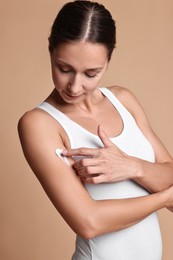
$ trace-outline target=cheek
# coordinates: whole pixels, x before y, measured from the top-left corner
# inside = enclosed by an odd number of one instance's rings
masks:
[[[98,86],[98,82],[94,81],[96,82],[92,82],[87,85],[89,87],[87,88],[91,90],[91,91],[97,87]]]
[[[95,79],[88,81],[88,88],[92,90],[98,87],[100,81],[102,77],[100,76],[98,77],[95,78]]]
[[[98,82],[94,81],[89,81],[91,82],[87,82],[84,86],[83,84],[85,90],[88,94],[93,92],[98,86]]]

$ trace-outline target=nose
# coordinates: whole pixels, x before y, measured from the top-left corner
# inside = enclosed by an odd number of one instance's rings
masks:
[[[81,75],[76,74],[75,76],[74,74],[72,78],[71,76],[71,78],[68,85],[68,89],[69,89],[71,93],[75,95],[75,94],[79,94],[82,87],[82,84]]]

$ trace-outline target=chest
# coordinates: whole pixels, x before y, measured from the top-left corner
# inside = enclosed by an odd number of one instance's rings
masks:
[[[140,158],[149,161],[154,162],[155,158],[153,149],[151,145],[146,138],[136,123],[134,119],[130,113],[121,111],[121,116],[115,108],[112,109],[110,109],[110,113],[108,114],[102,110],[100,116],[96,117],[82,117],[78,118],[73,116],[73,121],[68,119],[65,124],[63,123],[64,128],[69,140],[68,147],[74,148],[85,147],[95,148],[98,147],[102,147],[103,145],[97,133],[97,128],[100,123],[104,130],[110,138],[113,143],[120,149],[128,155]]]
[[[82,113],[78,112],[79,113],[69,113],[67,116],[72,120],[83,128],[92,133],[93,134],[97,135],[98,124],[99,125],[101,125],[105,132],[109,137],[114,137],[119,135],[123,131],[124,125],[123,120],[120,114],[116,108],[109,102],[108,103],[106,99],[105,102],[104,102],[94,110],[94,113],[86,113],[82,111]]]

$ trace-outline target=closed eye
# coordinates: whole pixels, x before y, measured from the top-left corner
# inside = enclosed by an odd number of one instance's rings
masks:
[[[59,67],[59,70],[63,73],[68,73],[72,71],[71,69],[64,69],[66,68]]]
[[[92,74],[85,72],[84,75],[89,78],[95,78],[97,76],[98,72],[94,74]],[[67,68],[67,69],[60,67],[59,66],[59,70],[63,73],[68,73],[72,72],[72,70]]]
[[[85,75],[89,78],[95,78],[98,74],[99,73],[94,74],[90,75],[92,74],[85,73]]]
[[[83,73],[89,78],[95,78],[101,71],[101,69],[88,69],[90,70],[87,70]]]
[[[100,70],[90,69],[83,72],[83,73],[86,77],[90,78],[94,78],[99,74]],[[68,66],[61,66],[57,64],[59,71],[63,73],[69,73],[74,72],[73,68],[72,68]]]

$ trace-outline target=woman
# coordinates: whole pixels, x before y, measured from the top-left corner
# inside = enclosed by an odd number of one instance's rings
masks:
[[[95,2],[85,1],[75,1],[65,4],[58,14],[54,22],[49,39],[49,47],[52,71],[52,76],[55,87],[45,101],[36,108],[24,114],[19,122],[19,133],[21,142],[26,159],[49,197],[64,219],[77,235],[76,244],[76,249],[72,257],[73,260],[128,260],[159,260],[162,256],[162,246],[159,226],[156,211],[165,207],[172,209],[173,205],[173,176],[173,160],[152,130],[140,105],[132,94],[126,89],[116,86],[105,88],[98,88],[99,82],[107,68],[113,50],[115,46],[115,24],[108,10],[102,5]]]

